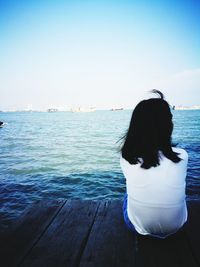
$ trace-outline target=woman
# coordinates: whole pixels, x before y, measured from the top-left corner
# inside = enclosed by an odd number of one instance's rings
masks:
[[[180,148],[173,147],[171,141],[171,137],[173,129],[172,116],[169,105],[164,99],[163,94],[159,91],[153,89],[153,93],[159,94],[159,98],[153,98],[141,101],[136,107],[133,112],[128,131],[125,136],[123,145],[121,149],[121,153],[120,164],[124,175],[126,179],[126,185],[127,193],[125,196],[123,209],[125,222],[128,228],[141,234],[154,236],[160,238],[164,238],[178,231],[184,224],[187,220],[187,208],[185,198],[185,185],[188,157],[187,152]]]

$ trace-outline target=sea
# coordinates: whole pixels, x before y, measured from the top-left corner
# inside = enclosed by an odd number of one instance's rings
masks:
[[[0,121],[6,122],[4,127],[0,128],[0,228],[3,229],[7,227],[17,219],[29,205],[38,200],[46,198],[51,199],[93,199],[97,200],[108,199],[122,199],[125,192],[125,180],[120,168],[119,159],[120,139],[125,133],[128,127],[132,112],[132,110],[121,110],[115,111],[108,110],[104,111],[84,112],[0,112]],[[173,137],[173,142],[179,144],[176,146],[186,149],[189,155],[189,159],[187,177],[186,181],[187,185],[186,192],[188,200],[200,199],[200,110],[173,110],[173,117],[174,126]]]

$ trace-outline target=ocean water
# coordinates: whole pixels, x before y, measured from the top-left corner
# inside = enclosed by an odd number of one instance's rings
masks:
[[[39,112],[4,112],[0,113],[0,120],[6,122],[6,126],[0,129],[0,225],[2,228],[7,226],[15,220],[24,210],[28,205],[41,198],[58,199],[66,198],[75,199],[122,199],[125,191],[125,180],[121,171],[119,163],[119,143],[116,143],[125,132],[129,124],[132,110],[124,110],[122,111],[98,111],[87,113],[57,112],[53,113]],[[187,199],[199,199],[200,197],[200,122],[200,110],[173,111],[174,128],[173,139],[180,147],[186,149],[189,155],[189,159],[187,181]]]

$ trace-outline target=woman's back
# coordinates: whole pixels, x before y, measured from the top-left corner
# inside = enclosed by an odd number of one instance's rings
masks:
[[[178,153],[181,160],[180,162],[176,163],[167,158],[159,151],[160,164],[158,166],[147,169],[141,168],[141,162],[137,164],[131,164],[121,156],[120,162],[122,170],[126,179],[126,185],[128,197],[127,206],[127,210],[128,216],[137,231],[141,234],[151,234],[160,237],[164,237],[175,232],[184,224],[187,219],[187,209],[185,199],[185,182],[188,158],[187,152],[185,150],[178,148],[173,148],[173,151]]]

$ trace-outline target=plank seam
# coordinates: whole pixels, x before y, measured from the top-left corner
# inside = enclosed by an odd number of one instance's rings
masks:
[[[88,240],[94,224],[95,222],[96,217],[99,209],[100,203],[101,202],[98,202],[98,206],[95,213],[94,217],[93,222],[92,222],[87,234],[83,242],[79,251],[79,254],[78,254],[75,266],[78,266],[76,267],[80,266],[81,260],[82,257],[86,247]]]
[[[58,214],[61,210],[68,200],[65,200],[58,210],[57,211],[50,221],[46,226],[42,232],[39,236],[35,241],[28,251],[25,254],[22,258],[17,265],[19,267],[20,267],[20,266],[28,255],[30,252],[31,254],[31,252],[34,247],[39,241],[43,235],[49,227],[53,221],[57,216]]]

